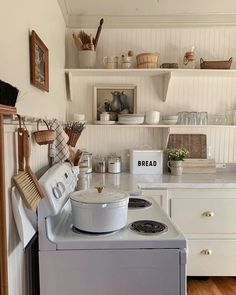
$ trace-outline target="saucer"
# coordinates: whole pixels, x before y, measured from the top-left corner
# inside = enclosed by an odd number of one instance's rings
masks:
[[[104,121],[98,120],[93,122],[95,123],[93,124],[100,125],[111,125],[116,124],[116,121]]]

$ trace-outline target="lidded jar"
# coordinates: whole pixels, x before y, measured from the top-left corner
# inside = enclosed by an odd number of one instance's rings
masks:
[[[108,173],[121,173],[121,157],[115,154],[110,154],[112,155],[108,156]]]

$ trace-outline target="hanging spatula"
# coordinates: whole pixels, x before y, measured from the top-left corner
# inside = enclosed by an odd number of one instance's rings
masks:
[[[13,177],[13,179],[27,207],[35,211],[41,199],[42,197],[43,199],[43,194],[38,182],[38,181],[35,175],[31,169],[29,164],[30,156],[30,138],[29,134],[27,130],[25,130],[23,136],[23,152],[26,164],[26,170]]]

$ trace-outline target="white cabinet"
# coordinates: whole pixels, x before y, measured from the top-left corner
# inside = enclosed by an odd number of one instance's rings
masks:
[[[168,191],[170,210],[170,215],[173,221],[180,228],[187,238],[188,242],[188,275],[193,276],[236,276],[236,190],[230,189],[174,189]]]
[[[156,189],[154,190],[144,190],[144,196],[151,196],[156,198],[161,206],[170,216],[174,222],[186,236],[188,245],[187,271],[189,276],[236,276],[236,189],[176,189],[160,190]]]

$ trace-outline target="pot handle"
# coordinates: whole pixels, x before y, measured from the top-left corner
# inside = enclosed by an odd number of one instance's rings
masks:
[[[103,186],[100,186],[96,187],[97,191],[99,194],[102,193],[102,192],[104,188]]]
[[[168,161],[167,164],[168,168],[172,169],[171,168],[171,163],[170,165],[171,161]]]

